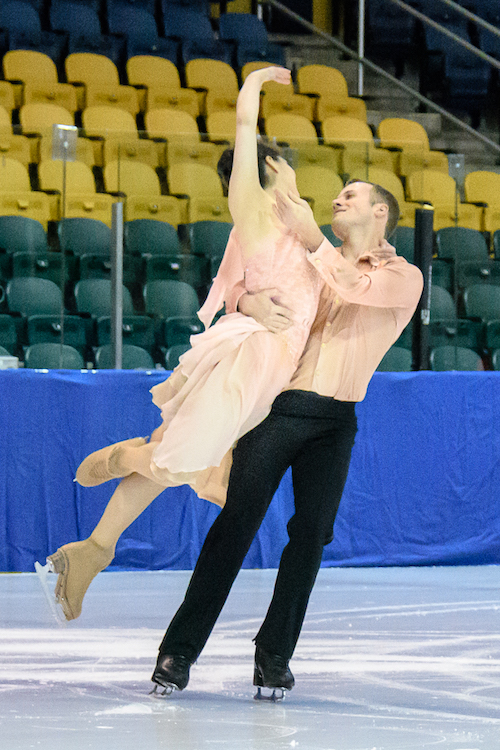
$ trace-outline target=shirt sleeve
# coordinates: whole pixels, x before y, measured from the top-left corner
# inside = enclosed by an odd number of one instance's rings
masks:
[[[238,311],[238,303],[241,298],[247,291],[245,286],[244,281],[240,281],[227,291],[225,299],[225,310],[226,314],[234,313]]]
[[[381,262],[379,266],[367,272],[362,271],[345,259],[337,249],[325,238],[317,250],[307,257],[328,286],[347,302],[375,307],[400,308],[415,307],[423,290],[423,277],[419,269],[399,256]]]

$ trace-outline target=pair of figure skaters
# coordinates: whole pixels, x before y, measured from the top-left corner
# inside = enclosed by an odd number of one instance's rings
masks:
[[[272,66],[248,75],[237,100],[237,124],[234,151],[225,151],[218,166],[221,179],[228,183],[229,206],[234,224],[220,269],[199,315],[207,330],[192,338],[192,345],[167,381],[152,388],[153,402],[161,409],[162,423],[149,438],[135,438],[111,445],[88,456],[78,468],[76,480],[84,486],[94,486],[114,478],[122,478],[90,538],[65,545],[47,558],[47,568],[58,574],[54,596],[68,621],[80,615],[83,598],[92,579],[112,561],[119,536],[166,487],[189,484],[198,495],[223,507],[207,535],[185,597],[162,641],[152,681],[166,693],[187,687],[190,668],[202,651],[285,470],[292,468],[295,509],[287,527],[289,540],[283,551],[271,604],[256,637],[254,683],[259,688],[290,690],[295,682],[288,664],[297,642],[325,545],[333,539],[333,525],[345,483],[356,432],[355,404],[363,398],[374,370],[411,319],[424,286],[420,271],[397,255],[386,239],[397,224],[399,210],[394,197],[381,187],[360,181],[347,185],[333,202],[332,228],[344,244],[336,250],[322,234],[307,203],[298,194],[294,171],[275,149],[257,143],[256,134],[261,86],[266,82],[290,83],[290,71]],[[225,302],[226,314],[210,327],[213,317]]]

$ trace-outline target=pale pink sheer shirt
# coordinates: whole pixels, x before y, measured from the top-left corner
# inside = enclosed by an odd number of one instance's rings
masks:
[[[319,304],[318,311],[296,371],[287,389],[311,391],[343,401],[357,402],[364,398],[370,379],[385,354],[412,318],[423,289],[423,277],[419,269],[396,254],[394,248],[387,243],[358,259],[355,265],[350,262],[325,238],[317,250],[307,257],[325,282]],[[226,308],[228,312],[234,311],[244,288],[234,289]]]

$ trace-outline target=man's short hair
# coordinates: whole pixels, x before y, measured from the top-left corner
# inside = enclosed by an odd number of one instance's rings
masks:
[[[400,216],[399,205],[396,199],[392,193],[378,184],[370,182],[366,180],[356,179],[352,179],[347,182],[346,185],[352,184],[358,182],[368,184],[372,186],[371,194],[370,195],[371,205],[375,205],[377,203],[385,203],[388,207],[388,217],[385,229],[385,237],[389,239],[396,227]]]

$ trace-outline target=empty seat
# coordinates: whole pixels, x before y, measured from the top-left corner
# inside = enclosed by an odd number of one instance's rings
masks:
[[[131,86],[120,85],[118,71],[116,66],[111,59],[103,55],[88,53],[74,53],[67,56],[65,60],[65,69],[68,82],[76,84],[81,84],[80,88],[79,109],[91,106],[100,105],[115,106],[127,110],[134,116],[139,112],[138,95],[136,89]]]
[[[155,347],[155,322],[153,318],[143,315],[124,315],[122,322],[122,340],[124,345],[128,345],[139,346],[152,354]],[[110,315],[97,318],[96,327],[97,342],[98,346],[111,344],[112,328]]]
[[[173,370],[179,363],[179,359],[182,355],[184,353],[190,349],[190,344],[178,344],[172,346],[168,348],[165,354],[165,368],[168,370]]]
[[[418,169],[435,169],[448,174],[448,158],[444,152],[430,150],[428,137],[424,127],[419,123],[402,118],[386,118],[380,122],[377,131],[381,146],[388,149],[398,149],[397,170],[400,175],[405,176]]]
[[[206,118],[206,130],[210,139],[214,141],[234,141],[236,134],[236,111],[224,110],[226,111],[212,112]]]
[[[30,136],[38,136],[38,138],[32,138],[31,161],[37,163],[44,159],[52,159],[53,126],[57,124],[69,126],[74,126],[74,115],[59,104],[36,102],[23,105],[20,111],[20,120],[23,132]],[[84,162],[90,166],[94,165],[94,150],[91,142],[87,138],[78,137],[76,151],[78,160]]]
[[[484,366],[481,357],[473,350],[458,346],[441,346],[431,350],[430,357],[430,365],[432,370],[441,371],[457,370],[462,371],[480,371],[484,370]]]
[[[481,209],[475,205],[461,203],[458,196],[455,180],[450,176],[439,171],[429,169],[427,170],[416,170],[409,174],[406,183],[407,196],[410,200],[432,204],[434,211],[434,229],[438,230],[447,227],[458,226],[481,230]]]
[[[495,285],[489,285],[477,284],[465,289],[463,297],[466,316],[472,318],[480,318],[485,324],[487,321],[500,319],[500,287]]]
[[[8,0],[0,4],[0,27],[8,32],[8,50],[36,50],[45,54],[52,58],[56,64],[60,61],[64,46],[65,40],[53,32],[43,31],[39,14],[30,3],[19,0]]]
[[[454,300],[450,292],[438,286],[433,285],[431,288],[431,298],[430,315],[431,323],[438,320],[445,321],[455,321],[457,317],[457,313]]]
[[[86,327],[85,322],[81,317],[74,315],[64,315],[61,326],[61,316],[54,314],[40,314],[38,315],[33,315],[27,318],[27,341],[29,346],[36,344],[45,343],[61,344],[63,332],[64,334],[64,343],[74,348],[84,355],[87,346]]]
[[[266,26],[262,20],[252,13],[223,13],[219,21],[219,29],[220,35],[223,40],[235,42],[237,46],[236,53],[236,65],[241,68],[250,61],[265,61],[277,65],[285,65],[285,58],[283,46],[269,42]]]
[[[34,50],[11,50],[5,54],[2,64],[5,78],[14,81],[21,81],[23,85],[23,103],[39,102],[59,104],[71,113],[77,109],[76,92],[72,85],[59,82],[55,63],[49,56]]]
[[[112,303],[112,296],[111,281],[106,279],[84,279],[77,282],[75,286],[75,299],[78,313],[89,313],[93,318],[107,317],[111,315]],[[131,295],[127,287],[122,286],[122,302],[124,315],[133,315],[134,312]]]
[[[0,161],[0,216],[24,216],[39,221],[46,230],[50,214],[49,197],[42,192],[32,191],[27,167],[16,160],[3,157]]]
[[[139,103],[141,111],[165,108],[183,110],[195,118],[199,115],[198,95],[196,91],[186,88],[182,88],[177,68],[172,61],[151,55],[138,55],[128,59],[126,65],[128,81],[131,85],[144,88],[138,90]]]
[[[76,256],[80,256],[89,253],[106,255],[110,254],[112,239],[110,226],[100,220],[81,217],[72,217],[61,219],[58,224],[57,229],[59,243],[61,249]]]
[[[332,116],[343,115],[356,118],[366,123],[366,105],[362,99],[350,97],[348,93],[347,81],[341,71],[326,65],[315,64],[301,66],[297,72],[297,82],[300,93],[313,96],[314,110],[314,119],[319,122]]]
[[[191,252],[200,255],[204,255],[210,258],[211,266],[211,276],[215,277],[226,247],[233,226],[230,222],[209,221],[200,221],[188,224],[187,228]]]
[[[168,223],[151,219],[139,219],[131,221],[125,222],[124,229],[124,237],[125,247],[128,253],[139,255],[149,254],[150,255],[162,254],[175,257],[181,253],[181,247],[176,228]]]
[[[66,163],[66,176],[65,180],[66,200],[63,206],[63,192],[64,166],[61,161],[43,160],[39,166],[39,175],[40,185],[43,190],[53,191],[55,200],[52,205],[52,220],[58,220],[62,218],[81,217],[97,219],[111,227],[111,221],[113,198],[109,195],[96,192],[95,180],[91,169],[86,164],[76,161]]]
[[[385,372],[407,372],[412,370],[412,354],[410,350],[399,346],[393,345],[387,352],[377,368],[378,371]]]
[[[263,83],[260,110],[261,117],[266,118],[275,114],[289,113],[303,116],[310,120],[314,120],[315,110],[315,104],[313,99],[303,94],[296,93],[292,83],[285,85],[271,81]],[[244,81],[249,73],[255,70],[269,66],[267,62],[256,62],[247,64],[242,71],[242,80]]]
[[[483,214],[481,229],[490,232],[495,232],[500,226],[500,174],[494,172],[478,170],[469,173],[465,176],[464,187],[466,201],[473,203],[478,203],[483,204],[482,210]]]
[[[229,63],[231,56],[231,49],[217,38],[211,25],[208,15],[193,4],[182,5],[177,3],[171,3],[167,0],[162,0],[161,6],[163,13],[163,30],[165,36],[181,39],[181,54],[184,65],[191,59],[203,58],[219,59]]]
[[[146,164],[126,160],[120,163],[113,161],[107,164],[104,170],[104,180],[107,192],[119,192],[125,195],[125,221],[148,218],[167,222],[176,227],[185,219],[185,201],[178,200],[175,196],[162,195],[158,176],[153,168]]]
[[[285,113],[272,115],[265,120],[265,132],[268,137],[275,139],[279,143],[288,144],[294,151],[294,167],[316,164],[330,169],[338,173],[342,170],[340,151],[318,143],[317,133],[313,124],[308,118],[296,114]]]
[[[161,318],[166,318],[180,316],[192,316],[196,314],[199,308],[199,301],[195,289],[185,282],[172,280],[157,280],[146,283],[144,287],[144,297],[146,312]]]
[[[67,49],[69,54],[95,54],[108,56],[115,64],[119,63],[124,51],[124,40],[108,35],[103,35],[99,15],[99,4],[94,8],[90,3],[78,1],[55,0],[51,3],[50,12],[50,21],[52,29],[66,33],[68,37]]]
[[[150,138],[166,141],[166,150],[165,144],[161,142],[164,165],[170,167],[179,162],[190,161],[207,165],[215,169],[224,147],[213,143],[201,141],[200,135],[196,121],[189,113],[180,110],[156,109],[147,111],[145,118],[146,128]]]
[[[7,285],[7,297],[8,307],[10,312],[17,312],[27,316],[46,314],[60,314],[62,306],[62,294],[59,286],[50,280],[31,277],[18,277],[10,280]]]
[[[154,361],[149,352],[142,348],[131,344],[122,344],[122,364],[121,369],[142,369],[149,370],[154,369]],[[114,369],[114,359],[112,355],[112,346],[108,344],[99,347],[96,351],[95,358],[95,364],[98,369]]]
[[[140,137],[137,128],[135,118],[129,111],[116,107],[105,105],[88,106],[82,113],[82,120],[86,135],[95,139],[99,138],[102,141],[95,141],[96,146],[94,152],[97,166],[102,166],[117,159],[139,161],[148,164],[154,168],[164,164],[155,142]]]
[[[82,355],[73,347],[66,345],[62,345],[55,343],[38,343],[28,347],[25,352],[24,365],[26,368],[37,369],[83,369],[85,365]]]
[[[339,115],[324,119],[322,123],[322,131],[324,142],[340,149],[341,171],[347,175],[357,175],[366,165],[385,169],[389,171],[393,170],[393,162],[390,152],[375,146],[373,136],[368,125],[360,120],[355,118]]]
[[[222,185],[216,170],[206,165],[182,162],[172,165],[169,169],[167,175],[170,193],[183,196],[188,196],[187,216],[186,223],[210,219],[221,221],[232,221],[228,206],[227,199],[223,194]]]
[[[177,53],[177,44],[169,40],[164,39],[159,36],[154,13],[150,13],[146,8],[135,5],[122,3],[108,3],[107,17],[109,30],[111,34],[124,36],[126,40],[126,52],[127,58],[134,55],[153,54],[175,60]]]
[[[483,235],[478,230],[462,227],[448,227],[436,231],[436,245],[439,258],[446,258],[458,261],[487,260],[489,256],[487,243]]]
[[[236,74],[231,65],[221,60],[207,59],[193,59],[186,63],[185,70],[186,82],[189,87],[198,91],[201,96],[200,113],[204,116],[216,111],[235,110],[238,93],[238,82]]]

